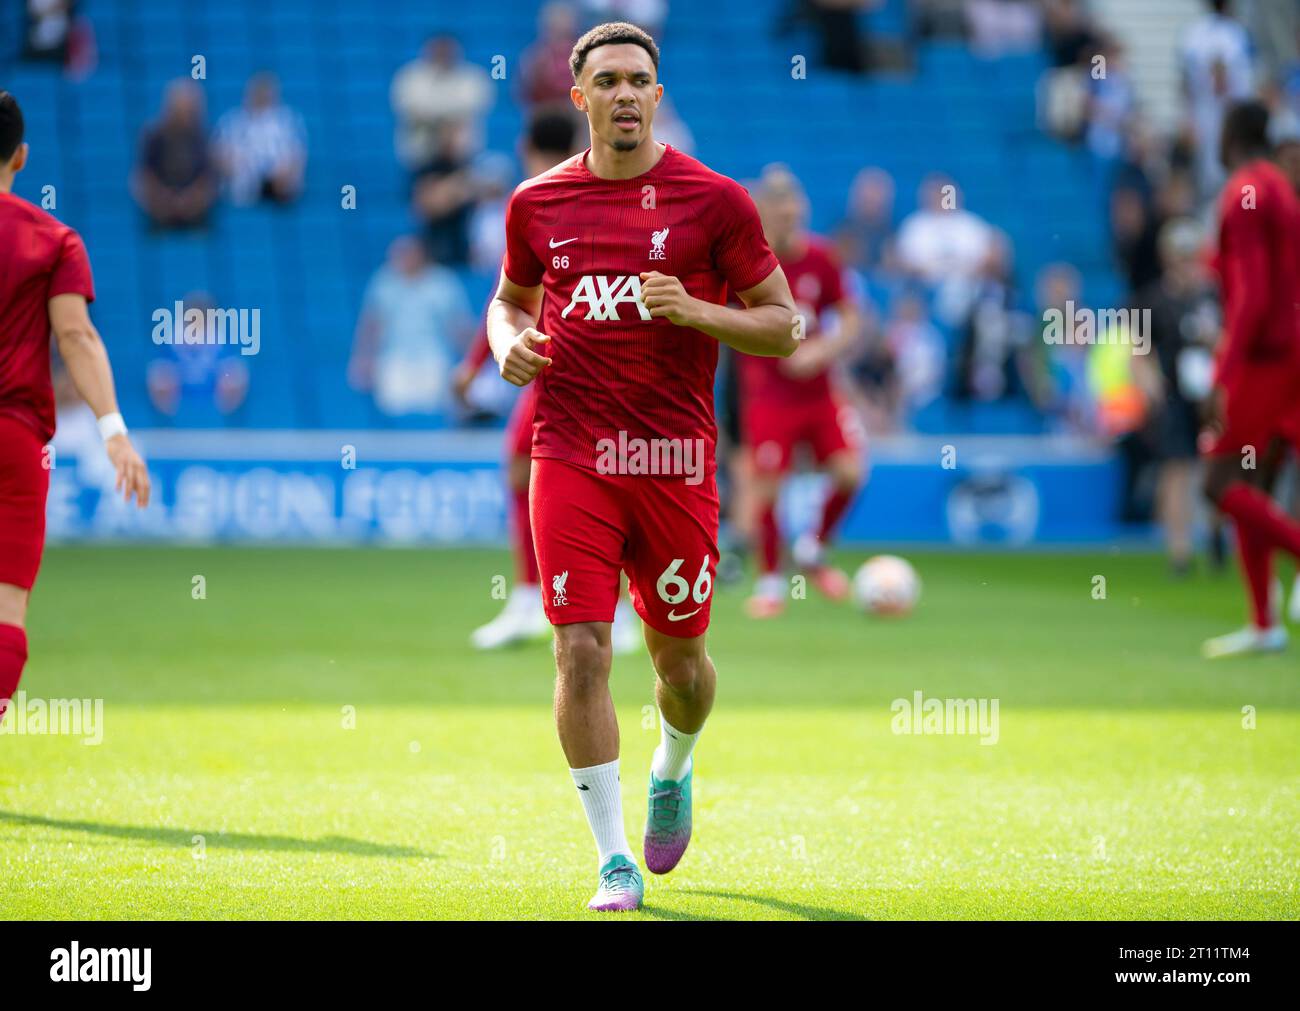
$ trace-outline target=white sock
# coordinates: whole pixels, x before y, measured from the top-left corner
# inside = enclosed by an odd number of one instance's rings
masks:
[[[619,773],[619,759],[597,766],[570,770],[581,800],[598,849],[599,864],[603,868],[613,854],[621,854],[635,863],[626,836],[622,813]]]
[[[691,754],[703,728],[691,735],[672,727],[661,714],[661,741],[653,756],[652,765],[652,773],[659,780],[680,781],[690,770],[692,766]]]
[[[763,573],[756,582],[754,595],[759,597],[774,598],[783,598],[785,591],[785,582],[780,573]]]

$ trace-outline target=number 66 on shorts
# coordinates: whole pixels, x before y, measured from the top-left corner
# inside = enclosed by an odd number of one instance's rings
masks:
[[[643,621],[662,634],[684,638],[700,636],[708,627],[717,560],[718,497],[712,472],[701,483],[689,484],[680,477],[603,474],[571,462],[552,459],[534,459],[530,487],[530,509],[546,614],[553,625],[590,621],[611,622],[618,595],[620,569],[628,574],[631,602]]]

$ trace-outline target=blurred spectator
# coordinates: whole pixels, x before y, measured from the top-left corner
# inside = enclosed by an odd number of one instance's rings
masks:
[[[447,123],[463,127],[464,145],[471,154],[482,147],[482,121],[494,102],[494,90],[487,71],[463,60],[459,42],[451,35],[442,34],[433,37],[425,43],[421,56],[400,68],[394,77],[390,93],[391,104],[398,121],[396,143],[397,157],[408,170],[418,172],[439,157],[440,139],[445,136]]]
[[[868,303],[864,303],[864,323],[859,341],[845,361],[852,381],[851,389],[867,430],[871,434],[887,434],[898,430],[901,411],[901,396],[896,363],[885,328],[881,327]]]
[[[429,255],[437,262],[453,265],[463,265],[469,261],[469,225],[478,196],[474,173],[471,165],[468,129],[464,121],[446,120],[439,126],[432,158],[417,172],[412,185],[413,213],[422,224]]]
[[[1027,387],[1034,402],[1053,421],[1053,427],[1062,432],[1092,435],[1097,432],[1097,407],[1088,382],[1087,361],[1089,346],[1070,343],[1048,344],[1043,336],[1049,325],[1049,310],[1056,310],[1071,327],[1081,290],[1080,276],[1076,268],[1067,263],[1053,263],[1043,268],[1039,273],[1036,293],[1039,310],[1036,325],[1040,336],[1034,346],[1035,368],[1026,372]]]
[[[522,100],[529,106],[553,105],[566,110],[573,110],[569,96],[573,81],[569,60],[573,46],[578,37],[576,16],[572,6],[563,2],[551,2],[544,6],[539,17],[539,37],[525,52],[521,60]]]
[[[73,22],[73,0],[26,0],[26,25],[24,35],[24,57],[28,59],[49,61],[61,64],[66,61]]]
[[[146,367],[146,381],[150,401],[158,412],[172,424],[201,428],[233,417],[246,400],[249,386],[249,372],[238,344],[218,343],[215,318],[210,311],[217,308],[211,296],[204,292],[191,292],[183,299],[186,315],[195,308],[203,312],[205,320],[201,343],[182,340],[179,329],[172,343],[159,346],[159,354]]]
[[[969,311],[962,329],[954,370],[954,389],[957,399],[991,402],[1024,395],[1024,374],[1030,369],[1025,360],[1032,334],[1028,320],[1015,307],[1010,244],[1005,235],[995,232],[977,279]]]
[[[244,105],[226,113],[219,121],[214,136],[216,159],[235,205],[251,205],[263,199],[282,204],[296,200],[301,193],[306,162],[306,132],[300,115],[281,102],[278,79],[272,74],[260,73],[251,77],[246,87]]]
[[[1188,27],[1181,44],[1180,55],[1184,93],[1188,102],[1189,124],[1194,141],[1197,160],[1197,175],[1202,197],[1209,198],[1218,190],[1224,179],[1219,152],[1219,139],[1225,110],[1232,102],[1251,96],[1253,87],[1252,43],[1244,26],[1232,16],[1231,0],[1208,0],[1209,10]]]
[[[1279,166],[1289,179],[1294,190],[1300,195],[1300,116],[1293,114],[1287,110],[1270,117],[1270,138],[1275,150],[1275,158]]]
[[[1123,152],[1126,136],[1136,108],[1136,94],[1133,82],[1125,64],[1123,51],[1116,40],[1107,37],[1101,45],[1099,55],[1105,59],[1105,74],[1090,74],[1085,140],[1088,148],[1099,159],[1109,162],[1118,159]]]
[[[894,213],[895,184],[890,174],[881,168],[869,167],[858,171],[851,186],[846,216],[836,232],[836,242],[842,261],[847,265],[866,272],[890,268],[893,260],[892,245],[895,232]]]
[[[1257,46],[1260,75],[1279,83],[1290,81],[1292,90],[1300,85],[1295,75],[1300,72],[1300,4],[1292,0],[1246,0],[1241,12],[1249,33]]]
[[[933,173],[922,182],[918,197],[918,208],[904,219],[899,229],[897,243],[901,267],[933,285],[953,276],[974,277],[986,262],[993,236],[992,228],[979,216],[958,206],[959,196],[955,183],[947,176]]]
[[[495,275],[499,269],[505,252],[505,210],[514,186],[514,168],[509,156],[497,152],[486,152],[471,165],[472,183],[476,198],[468,224],[469,262],[474,269]]]
[[[1161,273],[1158,236],[1165,223],[1172,218],[1194,215],[1196,208],[1196,188],[1188,170],[1176,168],[1168,170],[1162,180],[1155,182],[1130,163],[1118,179],[1110,199],[1110,221],[1115,258],[1127,285],[1127,293],[1131,295],[1149,286]]]
[[[138,162],[132,178],[132,192],[137,202],[156,227],[180,228],[204,225],[217,193],[217,179],[207,137],[204,97],[197,84],[188,79],[180,79],[167,86],[160,120],[146,129],[141,142]]]
[[[1041,128],[1062,140],[1075,141],[1083,138],[1088,118],[1090,82],[1092,78],[1092,61],[1099,51],[1102,42],[1076,0],[1046,0],[1044,11],[1044,40],[1052,65],[1039,82],[1037,101]]]
[[[1099,39],[1089,19],[1077,0],[1044,0],[1044,38],[1052,64],[1056,67],[1067,67],[1087,65],[1098,49]]]
[[[1160,270],[1157,249],[1157,241],[1160,225],[1155,209],[1137,187],[1117,186],[1112,192],[1110,200],[1110,222],[1115,259],[1127,284],[1129,294],[1143,289],[1159,276]]]
[[[960,195],[953,181],[942,174],[931,174],[920,185],[918,209],[904,219],[899,228],[896,246],[901,269],[936,289],[936,309],[940,320],[950,325],[957,325],[966,319],[997,237],[995,231],[984,219],[960,206]]]
[[[1202,408],[1210,393],[1214,348],[1222,323],[1217,301],[1200,253],[1205,235],[1193,220],[1182,218],[1169,221],[1159,235],[1162,276],[1138,294],[1136,307],[1150,313],[1150,332],[1153,354],[1133,358],[1139,382],[1151,405],[1151,441],[1159,470],[1157,481],[1157,513],[1164,530],[1171,565],[1179,575],[1189,568],[1192,555],[1192,486]]]
[[[984,58],[996,58],[1007,54],[1028,52],[1037,48],[1041,42],[1043,27],[1043,13],[1039,4],[1030,0],[966,0],[965,13],[972,50]]]
[[[1294,33],[1291,56],[1283,61],[1275,77],[1277,97],[1283,108],[1290,115],[1300,118],[1300,26]],[[1300,21],[1300,9],[1295,16]]]
[[[924,298],[914,292],[904,292],[893,301],[889,317],[884,326],[884,339],[896,378],[895,423],[929,403],[942,393],[945,379],[946,351],[942,336],[929,320]]]
[[[860,11],[868,7],[878,6],[878,0],[809,0],[808,6],[816,30],[821,38],[821,64],[827,68],[858,73],[868,70],[868,41],[861,24]]]
[[[95,70],[98,60],[97,46],[93,25],[88,18],[77,15],[77,0],[26,0],[26,18],[23,53],[24,59],[61,64],[69,77],[75,80],[82,80]]]
[[[938,38],[965,39],[969,28],[967,6],[967,0],[912,0],[909,4],[909,12],[917,34],[923,38]]]
[[[349,367],[349,381],[355,389],[372,393],[378,410],[391,417],[413,414],[441,415],[451,407],[450,374],[473,324],[467,297],[455,272],[428,261],[422,244],[415,237],[403,236],[390,243],[387,262],[375,272],[366,290]]]

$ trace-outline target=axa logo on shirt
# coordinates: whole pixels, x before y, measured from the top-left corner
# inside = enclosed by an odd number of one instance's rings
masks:
[[[583,275],[572,292],[570,304],[561,312],[562,318],[568,318],[573,309],[582,303],[588,307],[584,320],[620,320],[620,305],[626,303],[635,305],[642,320],[651,320],[651,314],[641,301],[641,287],[639,277],[635,275],[610,276],[606,275]]]

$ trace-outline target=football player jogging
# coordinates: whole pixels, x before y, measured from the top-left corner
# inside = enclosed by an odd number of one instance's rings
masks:
[[[793,545],[793,559],[824,595],[834,600],[845,600],[850,588],[847,574],[825,562],[825,549],[863,482],[861,423],[853,406],[837,397],[832,384],[832,367],[856,339],[861,318],[857,303],[848,290],[842,269],[828,243],[806,231],[807,199],[797,179],[784,167],[772,166],[764,171],[755,194],[768,243],[780,262],[794,296],[804,335],[797,352],[786,360],[738,355],[744,459],[760,572],[758,583],[746,606],[751,618],[771,618],[783,612],[787,587],[780,573],[780,534],[775,511],[779,492],[798,446],[807,446],[816,465],[830,476],[830,486],[816,530],[801,535]]]
[[[1272,599],[1272,555],[1279,548],[1300,560],[1300,524],[1284,513],[1256,483],[1254,470],[1283,443],[1300,447],[1300,203],[1282,172],[1268,158],[1268,111],[1260,102],[1246,101],[1230,108],[1223,125],[1221,154],[1230,176],[1220,196],[1218,261],[1221,275],[1224,327],[1215,380],[1216,417],[1207,456],[1205,491],[1209,500],[1234,521],[1241,565],[1252,604],[1253,622],[1241,630],[1206,641],[1202,650],[1208,658],[1285,649],[1287,638]]]
[[[13,96],[0,90],[0,273],[0,720],[18,685],[29,653],[24,621],[43,552],[49,465],[44,450],[55,430],[55,402],[50,369],[51,332],[77,391],[96,413],[108,456],[116,469],[116,486],[128,502],[133,495],[141,508],[148,504],[150,488],[146,467],[132,446],[116,402],[110,364],[103,344],[88,315],[87,304],[95,295],[85,247],[77,233],[43,211],[11,193],[16,173],[23,169],[28,153],[21,110]]]
[[[590,148],[515,189],[506,214],[507,250],[497,296],[488,309],[488,337],[502,376],[518,386],[538,382],[530,490],[531,520],[547,616],[554,628],[557,671],[554,708],[559,738],[596,843],[600,881],[588,908],[604,911],[637,909],[642,902],[644,883],[624,830],[619,781],[619,729],[609,689],[611,627],[621,570],[625,572],[655,673],[662,734],[650,772],[644,855],[647,869],[666,874],[680,861],[691,835],[693,751],[713,703],[716,673],[705,644],[718,550],[713,384],[719,341],[750,354],[788,356],[796,347],[793,300],[779,265],[765,242],[757,212],[743,187],[653,137],[652,123],[664,89],[657,81],[659,54],[653,39],[634,25],[618,22],[596,26],[571,50],[572,102],[589,120]],[[728,286],[739,294],[745,309],[725,307]]]
[[[532,435],[537,385],[525,386],[513,407],[504,435],[506,457],[505,467],[510,503],[512,548],[516,563],[516,581],[500,614],[471,633],[471,645],[480,650],[499,649],[532,639],[549,630],[542,600],[528,506]],[[527,178],[539,175],[571,155],[576,131],[573,117],[563,112],[544,112],[534,117],[520,150]],[[464,402],[470,385],[491,353],[485,325],[479,331],[457,371],[454,384],[457,395]],[[627,600],[621,596],[616,607],[611,636],[614,653],[629,653],[639,648],[639,625]]]

